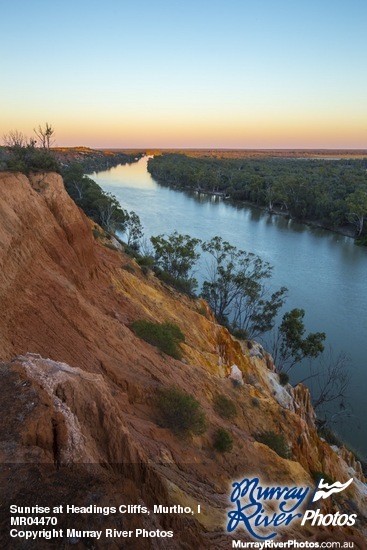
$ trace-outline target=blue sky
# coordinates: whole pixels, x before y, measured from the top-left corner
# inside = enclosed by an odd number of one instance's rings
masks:
[[[178,2],[158,0],[154,2],[96,1],[36,1],[27,3],[16,0],[2,7],[1,47],[3,52],[0,120],[2,133],[16,128],[29,135],[34,127],[48,120],[55,127],[59,145],[73,145],[137,147],[367,147],[367,77],[366,72],[367,34],[365,30],[367,3],[360,1],[308,1],[298,2],[265,0]]]

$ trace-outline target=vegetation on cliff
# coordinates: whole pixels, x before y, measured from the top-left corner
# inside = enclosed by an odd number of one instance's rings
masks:
[[[86,214],[89,217],[111,234],[118,232],[123,234],[128,246],[138,249],[138,243],[143,234],[142,228],[139,217],[134,211],[127,212],[121,205],[115,196],[110,193],[105,192],[97,183],[86,174],[87,166],[82,162],[73,162],[63,166],[61,171],[67,192],[76,203]],[[116,163],[123,163],[122,159],[119,155],[115,160]],[[128,162],[126,154],[124,163]]]
[[[62,174],[66,189],[77,205],[81,207],[85,213],[89,217],[111,234],[119,231],[125,234],[128,246],[137,247],[137,243],[142,235],[142,229],[139,218],[135,212],[128,212],[122,208],[116,197],[106,192],[95,182],[86,173],[136,161],[144,153],[127,154],[122,152],[100,151],[84,148],[51,148],[54,141],[54,128],[46,122],[44,127],[40,126],[34,130],[36,138],[28,138],[19,131],[11,131],[3,136],[4,147],[0,149],[0,170],[28,174],[40,172],[56,172]]]
[[[137,320],[132,323],[131,327],[136,335],[152,345],[158,347],[161,351],[174,358],[179,359],[182,357],[182,353],[180,349],[179,344],[185,340],[185,338],[178,326],[170,322],[162,323],[156,323],[146,320]]]
[[[158,412],[158,422],[160,426],[168,428],[177,435],[200,435],[204,433],[207,427],[206,422],[205,415],[198,400],[194,396],[183,391],[174,385],[160,391],[157,397],[156,404]]]
[[[299,383],[303,371],[302,382],[311,381],[311,394],[314,405],[324,422],[347,415],[346,399],[350,378],[349,358],[342,352],[336,358],[331,350],[324,352],[326,333],[320,331],[307,333],[304,322],[305,310],[297,308],[287,311],[279,320],[279,313],[285,304],[287,289],[283,287],[277,290],[270,290],[269,280],[271,279],[272,267],[257,256],[238,249],[217,236],[207,242],[174,232],[170,235],[161,235],[151,238],[153,249],[150,255],[137,257],[137,262],[146,274],[151,268],[161,280],[193,298],[197,282],[192,274],[198,267],[202,253],[205,257],[206,270],[201,266],[200,276],[202,281],[200,296],[207,301],[218,322],[224,326],[236,337],[244,340],[263,336],[268,333],[266,340],[279,376],[280,383],[284,386],[289,382],[288,372],[292,370],[292,383]],[[326,405],[338,402],[341,409],[336,416],[334,409],[328,409]],[[293,373],[294,368],[303,363],[303,370]],[[226,407],[224,402],[215,405],[218,414],[221,406]],[[227,403],[228,413],[231,406]],[[309,362],[305,366],[305,358]]]
[[[217,394],[214,398],[213,403],[215,412],[223,418],[228,419],[234,419],[237,415],[237,411],[236,406],[232,399],[229,398],[222,394]]]
[[[0,148],[0,170],[4,171],[21,172],[25,174],[29,174],[33,172],[60,172],[60,165],[54,156],[46,149],[36,147],[34,142],[30,142],[23,146],[16,145]]]
[[[34,135],[29,138],[19,130],[11,130],[3,136],[4,147],[0,149],[0,170],[18,171],[27,174],[33,171],[54,171],[58,172],[76,163],[82,167],[83,173],[90,173],[111,168],[120,164],[136,162],[144,153],[140,151],[129,153],[118,151],[92,149],[85,147],[53,147],[55,140],[55,129],[47,121],[44,126],[39,125],[37,129],[33,130]]]
[[[233,447],[233,440],[229,432],[223,428],[219,428],[215,433],[213,445],[215,449],[219,452],[223,453],[231,451]]]
[[[283,434],[279,434],[272,431],[268,431],[259,434],[256,436],[256,440],[261,443],[267,446],[276,452],[279,456],[287,459],[291,458],[292,454],[288,444],[285,439]]]

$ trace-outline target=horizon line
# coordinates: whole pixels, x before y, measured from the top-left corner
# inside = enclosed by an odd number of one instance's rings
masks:
[[[270,151],[363,151],[367,152],[367,146],[358,148],[344,147],[294,147],[296,148],[288,147],[269,147],[265,148],[253,147],[188,147],[158,147],[150,146],[144,147],[104,146],[93,147],[85,145],[56,145],[50,149],[76,149],[81,148],[99,150],[103,150],[120,149],[136,151],[149,150],[175,150],[179,151],[183,150],[194,151]]]

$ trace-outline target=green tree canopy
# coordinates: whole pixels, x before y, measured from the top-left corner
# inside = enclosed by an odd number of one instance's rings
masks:
[[[192,282],[196,287],[196,281],[191,277],[192,270],[200,256],[197,248],[200,243],[199,239],[193,238],[188,235],[181,235],[176,231],[166,237],[165,235],[160,235],[151,237],[151,242],[154,249],[156,262],[159,267],[170,274],[174,278]]]
[[[272,268],[269,263],[264,261],[253,253],[249,253],[238,249],[217,235],[208,242],[204,242],[202,246],[203,250],[210,255],[211,259],[207,264],[207,277],[203,284],[202,295],[208,302],[219,322],[228,325],[232,330],[241,330],[248,339],[268,331],[273,327],[278,310],[283,304],[287,289],[283,287],[270,295],[265,281],[271,277]]]
[[[359,188],[354,192],[347,197],[346,201],[348,209],[348,216],[351,221],[356,225],[357,229],[357,236],[360,236],[362,233],[364,225],[364,220],[367,215],[367,186],[362,186],[364,187]]]
[[[305,330],[304,319],[305,312],[303,309],[295,308],[290,311],[285,313],[278,329],[272,352],[275,364],[278,370],[287,372],[293,368],[296,364],[307,358],[317,358],[324,349],[324,343],[326,336],[324,332],[320,332],[310,333],[304,337]]]

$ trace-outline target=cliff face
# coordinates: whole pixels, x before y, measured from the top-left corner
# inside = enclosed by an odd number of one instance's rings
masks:
[[[362,524],[366,509],[366,493],[360,466],[344,451],[334,450],[317,436],[308,391],[304,386],[282,388],[272,368],[271,358],[257,344],[250,347],[233,340],[224,328],[216,324],[205,303],[199,300],[192,301],[163,286],[153,275],[145,276],[137,264],[120,251],[111,250],[93,238],[90,222],[67,195],[60,176],[53,174],[30,176],[2,173],[0,179],[0,349],[2,388],[2,439],[0,449],[1,463],[13,464],[11,482],[7,470],[1,470],[6,502],[31,498],[36,488],[41,497],[55,501],[64,497],[76,505],[110,505],[118,499],[134,503],[202,506],[201,513],[194,516],[124,517],[124,527],[172,528],[179,543],[159,541],[159,548],[189,547],[228,546],[228,537],[223,529],[226,521],[225,510],[232,480],[255,475],[273,485],[301,484],[312,486],[311,472],[324,472],[333,479],[344,482],[351,477],[359,479],[346,494],[319,505],[329,510],[339,509],[350,513],[357,506],[359,518],[357,528],[289,529],[286,534],[318,541],[332,535],[332,540],[354,540],[363,548]],[[200,402],[206,414],[208,429],[203,435],[188,439],[179,438],[157,424],[155,402],[157,390],[174,384],[194,395]],[[182,360],[173,359],[135,336],[128,326],[137,319],[176,323],[185,335]],[[264,432],[282,433],[291,450],[292,460],[282,458],[269,447],[256,441],[256,435]],[[213,397],[221,393],[236,403],[237,416],[230,421],[215,414]],[[230,432],[234,443],[233,450],[223,455],[213,450],[213,434],[220,426]],[[244,384],[236,387],[229,378],[233,363],[241,370]],[[153,542],[146,539],[139,548],[152,547]]]

